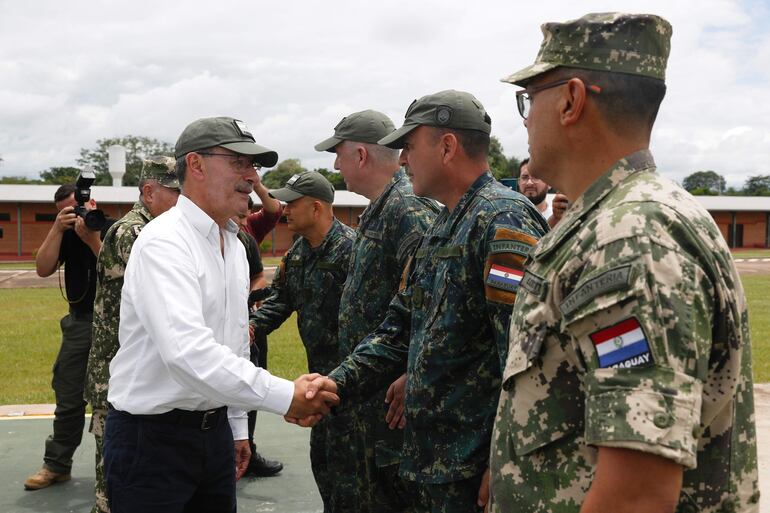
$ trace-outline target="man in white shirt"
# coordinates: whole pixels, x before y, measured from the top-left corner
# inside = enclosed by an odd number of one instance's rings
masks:
[[[230,117],[197,119],[183,131],[176,144],[177,172],[183,190],[176,206],[150,224],[138,236],[126,269],[120,312],[119,349],[110,366],[109,401],[111,405],[104,438],[105,473],[112,512],[235,512],[235,481],[244,473],[250,458],[245,411],[259,409],[293,417],[329,412],[329,404],[339,401],[332,393],[312,402],[305,399],[306,377],[291,383],[251,364],[248,358],[248,265],[243,247],[237,238],[237,225],[229,219],[245,209],[260,166],[274,166],[278,154],[256,144],[245,123]]]
[[[519,176],[518,181],[519,191],[529,199],[535,205],[546,220],[552,229],[562,217],[568,206],[568,199],[562,194],[557,193],[553,199],[550,205],[548,201],[547,196],[549,185],[543,181],[531,175],[528,166],[529,159],[525,158],[519,165]]]

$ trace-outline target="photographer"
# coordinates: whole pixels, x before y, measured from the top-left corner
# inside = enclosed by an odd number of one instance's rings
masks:
[[[40,470],[26,479],[24,486],[26,490],[37,490],[55,483],[69,480],[73,454],[81,441],[85,422],[85,401],[83,397],[86,367],[91,341],[92,319],[96,281],[96,258],[101,248],[101,240],[111,222],[105,220],[96,209],[96,202],[90,198],[90,186],[93,181],[93,173],[85,171],[79,178],[77,186],[71,184],[61,185],[54,195],[54,201],[59,212],[52,227],[38,251],[36,261],[37,274],[42,277],[51,276],[63,263],[66,298],[69,304],[69,313],[61,319],[62,343],[53,368],[52,387],[55,393],[56,403],[53,425],[53,434],[46,439],[44,462]],[[85,224],[87,216],[90,228]]]

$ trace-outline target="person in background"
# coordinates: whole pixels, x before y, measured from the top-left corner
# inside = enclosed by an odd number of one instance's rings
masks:
[[[560,193],[555,195],[551,204],[549,204],[547,196],[550,186],[539,178],[535,178],[530,172],[528,164],[530,158],[524,158],[519,165],[519,175],[518,179],[519,191],[532,201],[546,220],[552,229],[561,219],[568,206],[568,200],[566,196]]]
[[[88,357],[85,392],[85,398],[91,404],[92,414],[90,430],[95,439],[95,502],[92,513],[110,513],[103,470],[103,441],[104,425],[108,410],[107,394],[109,379],[109,365],[119,346],[118,333],[120,313],[120,300],[125,270],[134,242],[146,224],[175,205],[180,192],[179,182],[175,172],[175,159],[165,156],[156,156],[144,160],[139,181],[139,199],[128,213],[112,225],[105,235],[96,265],[97,281],[94,308],[92,343]]]
[[[273,281],[272,293],[250,317],[250,325],[256,333],[269,334],[284,323],[296,311],[298,330],[307,354],[308,369],[313,373],[327,374],[339,361],[338,328],[338,314],[342,289],[346,279],[354,234],[353,230],[336,219],[333,214],[334,189],[330,182],[320,173],[312,171],[292,176],[281,189],[269,191],[272,196],[287,203],[284,209],[289,229],[299,236],[284,257]],[[332,418],[324,418],[310,433],[310,457],[313,474],[326,511],[331,509],[330,497],[339,479],[344,479],[329,467],[327,450]]]
[[[53,423],[53,433],[46,439],[43,467],[24,481],[25,490],[38,490],[56,483],[70,480],[73,454],[81,442],[85,421],[86,402],[84,396],[87,363],[92,337],[92,323],[97,280],[96,264],[103,238],[111,223],[109,219],[101,230],[93,230],[87,227],[83,217],[75,213],[75,208],[78,204],[75,184],[66,184],[58,188],[54,196],[54,203],[59,211],[51,228],[36,255],[36,272],[41,277],[51,276],[63,263],[66,299],[69,304],[69,312],[61,320],[62,341],[53,369],[52,387],[54,391],[56,404]],[[96,209],[96,201],[92,197],[82,205],[89,212]]]

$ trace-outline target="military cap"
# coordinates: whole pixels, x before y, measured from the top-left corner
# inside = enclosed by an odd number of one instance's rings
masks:
[[[305,196],[309,196],[328,203],[333,203],[334,199],[334,188],[330,182],[321,174],[315,171],[310,171],[299,174],[296,174],[291,177],[282,188],[269,191],[270,196],[281,201],[290,202]]]
[[[670,50],[670,39],[673,31],[670,23],[657,15],[617,13],[592,13],[575,20],[544,23],[541,27],[544,38],[534,63],[500,80],[522,86],[535,77],[559,66],[646,76],[665,81],[665,69]]]
[[[491,133],[491,120],[480,101],[469,93],[455,90],[448,90],[424,96],[418,100],[414,100],[407,110],[404,122],[402,127],[379,140],[378,144],[398,149],[403,147],[403,138],[418,126],[423,125],[445,128],[465,129],[481,131],[487,134]]]
[[[277,153],[255,143],[255,139],[243,121],[228,117],[214,117],[199,119],[189,124],[184,130],[177,141],[175,147],[175,157],[179,158],[190,152],[218,146],[228,149],[236,153],[253,156],[255,162],[264,167],[271,167],[275,165],[278,159]]]
[[[348,115],[343,118],[335,127],[333,136],[315,145],[315,151],[325,151],[334,152],[334,148],[340,143],[346,140],[359,142],[376,144],[377,142],[395,129],[395,127],[391,119],[383,113],[372,110],[365,110]]]
[[[181,188],[175,170],[176,161],[172,158],[167,156],[153,156],[144,160],[140,175],[140,181],[151,179],[156,180],[162,185],[169,188]]]

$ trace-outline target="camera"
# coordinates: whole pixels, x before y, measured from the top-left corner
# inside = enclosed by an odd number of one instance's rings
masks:
[[[101,231],[104,227],[106,223],[106,217],[103,211],[98,209],[90,210],[86,209],[84,205],[90,200],[91,191],[91,187],[95,180],[95,174],[93,170],[90,166],[86,166],[79,174],[75,185],[75,191],[74,196],[77,204],[74,208],[74,213],[83,219],[87,228],[93,231]]]

